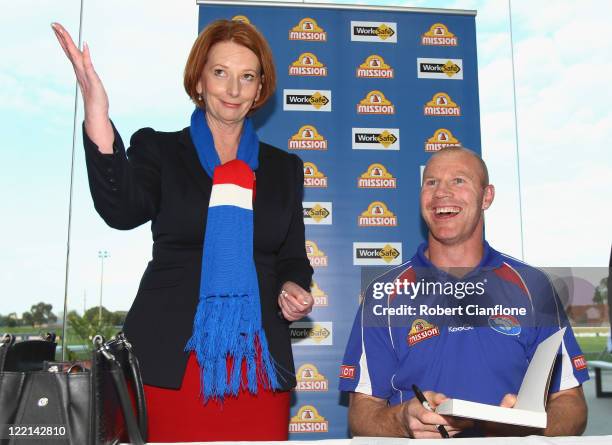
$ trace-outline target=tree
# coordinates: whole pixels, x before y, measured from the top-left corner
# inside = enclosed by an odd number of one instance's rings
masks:
[[[52,311],[53,306],[51,304],[47,304],[43,302],[39,302],[38,304],[31,306],[30,312],[24,312],[22,316],[25,323],[34,327],[44,325],[51,323],[55,323],[57,321],[57,317]]]
[[[83,316],[86,319],[91,323],[98,319],[100,312],[100,306],[96,306],[90,308],[86,310]],[[102,321],[111,324],[112,314],[111,312],[107,310],[103,305],[101,309],[102,317]]]
[[[92,340],[94,336],[99,334],[103,335],[105,339],[111,338],[115,333],[114,327],[104,321],[104,311],[102,320],[99,319],[97,309],[91,321],[86,315],[88,311],[84,316],[79,316],[76,311],[69,312],[67,317],[68,323],[78,338],[91,349],[92,347]]]
[[[596,288],[593,297],[593,302],[596,304],[607,304],[608,291],[607,282],[607,277],[602,278],[599,284]]]

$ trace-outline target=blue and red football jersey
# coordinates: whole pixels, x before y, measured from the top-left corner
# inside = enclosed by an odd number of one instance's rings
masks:
[[[363,393],[387,400],[392,406],[414,398],[410,385],[415,384],[422,389],[443,393],[448,397],[498,405],[506,393],[517,393],[532,356],[540,343],[563,327],[567,327],[554,367],[549,393],[578,386],[588,379],[585,359],[576,341],[562,305],[548,277],[541,271],[494,250],[485,242],[482,262],[476,268],[459,279],[436,268],[424,255],[428,245],[424,242],[411,260],[389,271],[369,284],[357,314],[346,349],[340,373],[340,390]]]

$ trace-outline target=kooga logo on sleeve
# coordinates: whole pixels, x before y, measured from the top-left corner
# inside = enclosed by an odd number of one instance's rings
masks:
[[[462,59],[450,59],[428,58],[417,58],[417,73],[419,78],[454,80],[463,80],[463,72]]]
[[[284,98],[283,103],[283,111],[309,111],[332,112],[332,99],[331,90],[313,90],[291,89],[284,89],[283,94]]]
[[[397,23],[387,22],[351,21],[351,41],[387,43],[397,43]]]

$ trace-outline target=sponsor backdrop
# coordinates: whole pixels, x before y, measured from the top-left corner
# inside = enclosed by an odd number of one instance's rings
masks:
[[[292,332],[298,384],[291,410],[291,438],[341,438],[347,436],[346,401],[337,390],[343,352],[359,301],[362,269],[399,264],[409,258],[425,234],[419,215],[418,199],[422,166],[433,153],[446,145],[461,144],[480,152],[480,137],[474,12],[404,9],[366,9],[297,4],[290,5],[220,4],[200,2],[199,29],[218,18],[245,20],[256,26],[267,38],[273,49],[278,77],[277,91],[266,108],[254,116],[260,139],[301,157],[304,162],[305,183],[304,218],[306,225],[306,249],[315,271],[312,292],[317,302],[310,319],[292,324]],[[344,368],[344,378],[351,378],[351,370]]]

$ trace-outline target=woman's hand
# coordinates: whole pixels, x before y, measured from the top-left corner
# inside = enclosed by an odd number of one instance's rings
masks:
[[[278,297],[278,301],[283,317],[289,321],[293,322],[302,318],[311,312],[314,303],[314,299],[311,294],[295,283],[287,280],[282,287]]]
[[[107,95],[103,85],[93,66],[88,46],[84,43],[84,48],[81,52],[74,43],[70,35],[60,23],[52,23],[52,28],[64,52],[72,64],[83,98],[85,113],[85,127],[88,135],[102,153],[113,153],[114,133],[108,115],[109,103]]]

